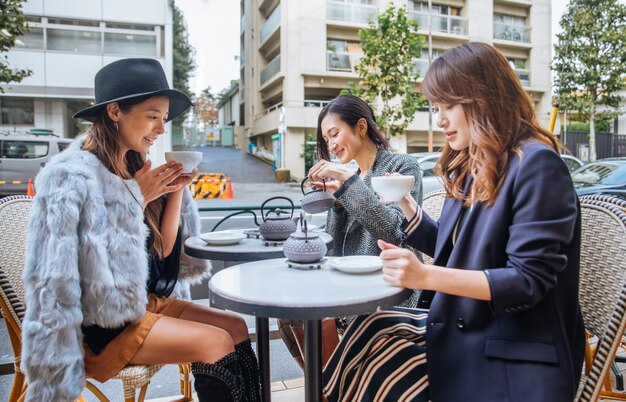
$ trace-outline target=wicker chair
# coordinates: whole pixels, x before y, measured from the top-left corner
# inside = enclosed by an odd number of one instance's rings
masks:
[[[585,352],[585,372],[581,380],[575,402],[587,402],[596,401],[598,397],[619,398],[626,400],[625,394],[612,391],[610,380],[610,369],[626,328],[626,240],[626,214],[614,205],[590,199],[581,199],[581,216],[582,222],[580,280],[579,297],[588,340]],[[589,342],[592,337],[597,341],[593,346]]]
[[[15,374],[13,386],[9,398],[9,402],[20,401],[24,399],[27,386],[24,375],[20,370],[21,348],[21,327],[25,312],[24,290],[22,280],[22,275],[25,259],[25,241],[27,224],[32,203],[32,198],[27,196],[12,196],[0,199],[0,306],[7,327],[15,358]],[[163,366],[157,365],[129,365],[123,369],[113,378],[121,380],[123,384],[125,401],[135,401],[135,389],[140,388],[139,401],[143,401],[151,378]],[[185,400],[192,401],[192,393],[189,364],[179,364],[180,374],[180,388]],[[85,387],[90,391],[102,402],[109,401],[103,393],[88,379]]]
[[[443,190],[436,190],[428,193],[424,195],[422,204],[421,205],[423,211],[427,213],[432,219],[436,220],[439,218],[446,196],[446,191],[442,189]],[[429,256],[423,253],[421,253],[425,264],[433,264],[433,259]]]
[[[598,201],[614,205],[621,209],[624,212],[626,212],[626,200],[621,199],[610,195],[600,194],[591,194],[580,197],[583,202],[589,200],[594,201]]]

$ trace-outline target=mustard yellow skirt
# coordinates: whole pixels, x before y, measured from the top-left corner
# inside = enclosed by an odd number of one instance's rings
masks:
[[[137,352],[155,323],[163,316],[178,318],[190,304],[190,302],[167,298],[160,298],[150,294],[148,298],[146,313],[141,319],[131,324],[105,346],[101,353],[95,354],[85,342],[83,346],[85,353],[85,368],[87,376],[103,383],[111,378],[127,365]]]

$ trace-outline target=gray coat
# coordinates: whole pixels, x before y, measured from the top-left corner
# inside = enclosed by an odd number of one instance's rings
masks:
[[[379,255],[381,251],[376,244],[379,239],[399,246],[404,235],[401,230],[401,225],[404,219],[404,215],[397,203],[382,204],[380,198],[371,186],[371,178],[389,173],[398,173],[415,177],[415,182],[411,194],[420,206],[422,202],[422,186],[420,169],[416,159],[412,156],[404,154],[395,154],[389,151],[380,149],[371,168],[362,180],[357,173],[344,183],[334,194],[342,207],[333,207],[327,216],[327,232],[333,236],[333,247],[328,254],[335,256],[366,255]],[[416,307],[419,291],[415,291],[409,298],[399,305],[407,307]],[[339,318],[340,331],[347,326],[353,317]]]
[[[419,205],[422,203],[422,188],[420,168],[415,157],[404,154],[395,154],[383,149],[377,151],[375,161],[363,180],[356,174],[344,183],[334,194],[342,207],[333,207],[327,216],[327,232],[333,236],[333,247],[328,254],[335,256],[366,255],[379,255],[381,250],[377,246],[377,240],[382,239],[390,243],[399,245],[402,233],[400,227],[405,217],[397,203],[383,204],[371,185],[371,178],[389,173],[398,173],[415,177],[415,183],[411,193]]]
[[[81,325],[97,325],[108,328],[114,328],[141,318],[146,313],[148,263],[146,245],[147,230],[142,209],[143,198],[136,180],[123,180],[109,171],[94,154],[80,149],[82,141],[77,140],[64,152],[54,157],[36,178],[37,193],[32,210],[28,229],[27,256],[24,271],[24,281],[27,310],[22,328],[22,368],[29,382],[27,401],[74,401],[81,394],[85,381]],[[210,264],[185,256],[181,261],[178,283],[174,292],[179,297],[189,297],[189,284],[209,275]],[[185,190],[181,211],[182,239],[198,233],[199,223],[197,211],[189,192]]]

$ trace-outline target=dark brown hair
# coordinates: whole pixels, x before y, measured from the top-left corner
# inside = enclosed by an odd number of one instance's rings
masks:
[[[321,111],[318,117],[317,132],[317,147],[318,157],[326,160],[330,160],[330,155],[327,144],[324,140],[321,125],[324,118],[329,114],[334,114],[354,129],[360,119],[364,119],[367,123],[367,137],[375,144],[378,149],[389,149],[389,142],[379,129],[371,107],[363,100],[355,96],[346,94],[338,96],[329,102]]]
[[[473,176],[472,190],[466,200],[466,206],[475,201],[485,202],[489,205],[493,205],[506,177],[501,172],[506,172],[513,154],[520,154],[520,144],[529,139],[536,139],[549,145],[558,152],[560,145],[554,136],[538,124],[530,97],[522,87],[516,74],[502,54],[490,44],[470,42],[447,51],[432,62],[421,85],[421,93],[432,102],[448,105],[461,104],[468,122],[470,134],[470,146],[466,149],[455,151],[445,142],[438,164],[445,188],[452,197],[462,200],[465,181],[469,175]]]
[[[96,120],[90,129],[83,143],[82,149],[94,153],[107,169],[123,179],[131,179],[137,171],[141,169],[146,163],[144,156],[130,149],[126,154],[121,154],[120,136],[105,108],[100,111]],[[149,250],[163,258],[162,236],[160,230],[160,224],[165,202],[164,197],[159,197],[146,205],[144,212],[145,219],[152,233],[153,241]],[[121,111],[127,113],[135,106],[150,98],[152,96],[143,96],[117,102]]]

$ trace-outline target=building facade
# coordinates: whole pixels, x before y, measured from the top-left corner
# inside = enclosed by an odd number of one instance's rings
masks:
[[[289,169],[293,177],[300,178],[305,174],[302,154],[305,141],[315,135],[318,114],[324,105],[357,78],[354,68],[361,56],[358,30],[367,26],[367,22],[391,4],[391,0],[311,0],[305,1],[267,0],[241,0],[240,71],[240,118],[249,142],[277,157],[276,165]],[[540,122],[547,125],[551,106],[551,34],[550,30],[551,12],[550,0],[432,0],[431,19],[432,58],[444,51],[464,42],[475,41],[491,43],[504,53],[534,102]],[[401,152],[415,152],[429,150],[429,143],[436,151],[443,143],[443,135],[433,122],[431,131],[428,111],[420,111],[402,136],[391,139],[392,147]],[[410,16],[419,22],[421,34],[428,35],[428,2],[424,0],[395,0],[395,6],[406,6]],[[428,67],[428,48],[416,62],[422,77]]]
[[[27,0],[23,6],[23,12],[31,29],[16,41],[16,46],[7,54],[10,67],[29,68],[33,74],[20,82],[3,86],[5,93],[0,95],[0,130],[4,132],[16,132],[27,131],[32,128],[46,128],[63,137],[74,137],[85,129],[87,122],[71,119],[74,113],[92,104],[94,97],[93,79],[96,72],[105,65],[122,58],[131,57],[144,57],[158,59],[163,66],[170,83],[172,83],[173,60],[172,47],[172,12],[168,0]],[[166,150],[171,148],[171,129],[168,124],[167,134],[161,136],[153,148],[153,153],[158,158]]]

